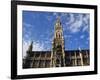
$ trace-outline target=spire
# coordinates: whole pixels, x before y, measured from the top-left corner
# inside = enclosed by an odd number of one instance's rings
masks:
[[[61,39],[62,38],[63,40],[63,31],[60,19],[60,16],[58,16],[55,24],[55,29],[54,38],[60,38]]]
[[[59,17],[58,15],[56,23],[57,24],[61,25],[60,19],[60,15]]]
[[[62,29],[62,26],[60,20],[60,16],[58,16],[56,22],[55,26],[55,30],[60,29]]]
[[[60,16],[57,16],[57,23],[60,23]]]
[[[65,57],[64,48],[64,44],[63,33],[62,26],[60,21],[60,17],[58,15],[55,25],[55,29],[53,42],[52,47],[53,45],[52,52],[54,58],[53,61],[54,66],[53,64],[53,66],[60,67],[61,66],[65,66]]]
[[[82,53],[80,47],[79,48],[79,54],[81,61],[80,59],[81,63],[80,65],[84,66],[83,65],[83,58]]]
[[[29,46],[28,51],[32,51],[33,45],[33,40]]]

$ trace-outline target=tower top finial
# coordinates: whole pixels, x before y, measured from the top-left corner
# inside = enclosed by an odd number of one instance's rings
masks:
[[[57,16],[57,21],[59,24],[60,20],[60,16]]]
[[[56,21],[56,28],[61,27],[61,25],[60,16],[57,16]]]

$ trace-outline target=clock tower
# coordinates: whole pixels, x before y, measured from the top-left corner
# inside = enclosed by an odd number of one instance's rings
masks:
[[[58,17],[56,22],[55,25],[55,29],[54,36],[52,44],[52,56],[53,54],[52,61],[52,66],[55,67],[64,67],[65,65],[65,59],[64,46],[64,42],[63,31],[62,26],[60,21],[60,17]]]

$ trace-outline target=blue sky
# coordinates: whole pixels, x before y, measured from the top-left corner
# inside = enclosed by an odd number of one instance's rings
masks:
[[[54,33],[54,27],[57,17],[58,16],[59,16],[62,24],[64,40],[65,46],[65,50],[75,50],[80,48],[81,49],[89,49],[89,32],[90,22],[89,24],[90,20],[90,15],[85,13],[86,14],[80,13],[68,13],[52,12],[47,12],[31,11],[23,11],[22,18],[23,16],[22,20],[23,18],[22,22],[23,26],[23,38],[22,36],[23,42],[23,50],[25,50],[25,52],[28,47],[31,41],[33,41],[33,51],[42,51],[51,50],[52,46],[52,43],[51,43],[53,39]]]

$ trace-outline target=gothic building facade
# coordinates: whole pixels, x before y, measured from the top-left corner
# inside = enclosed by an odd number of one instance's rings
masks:
[[[75,66],[87,66],[91,63],[90,62],[89,50],[74,50],[70,51],[72,50],[65,51],[64,46],[64,42],[63,31],[62,26],[60,20],[60,19],[58,16],[56,23],[55,22],[55,26],[54,29],[55,27],[54,35],[52,43],[52,50],[50,51],[32,51],[33,45],[32,47],[33,43],[33,42],[31,43],[28,50],[27,51],[27,55],[25,59],[23,59],[23,68],[43,68],[56,67],[60,67]]]

